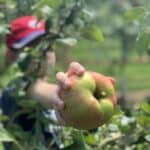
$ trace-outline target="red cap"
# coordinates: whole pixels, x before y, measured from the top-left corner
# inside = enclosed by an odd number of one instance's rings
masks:
[[[44,21],[40,21],[34,16],[24,16],[19,18],[18,18],[12,21],[10,25],[10,34],[7,35],[6,39],[7,47],[10,48],[18,49],[22,48],[26,45],[33,41],[39,37],[45,34],[45,23]]]

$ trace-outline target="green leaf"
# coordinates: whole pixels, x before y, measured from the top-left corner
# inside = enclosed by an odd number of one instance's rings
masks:
[[[142,34],[141,32],[137,39],[135,48],[140,52],[148,51],[150,48],[150,33],[146,32],[142,32]]]
[[[83,132],[76,130],[78,131],[73,130],[72,135],[73,141],[74,143],[68,148],[74,150],[78,149],[87,150],[87,148],[85,142],[84,137],[82,133]]]
[[[0,30],[0,34],[5,34],[9,33],[9,29],[7,28],[10,27],[6,24],[2,24],[1,22]]]
[[[58,8],[58,5],[59,7],[62,2],[62,0],[46,0],[48,1],[50,6],[54,8]]]
[[[5,115],[1,115],[0,113],[0,122],[7,121],[9,120],[9,117]]]
[[[0,150],[5,150],[3,145],[0,141]]]
[[[56,8],[62,3],[62,0],[41,0],[35,4],[32,8],[32,9],[37,10],[41,8],[46,5],[51,7]]]
[[[46,146],[41,142],[37,143],[34,143],[34,144],[30,146],[31,150],[47,150]]]
[[[58,39],[57,41],[62,44],[72,47],[72,46],[76,45],[77,41],[75,38],[64,38],[62,39]]]
[[[145,9],[142,7],[136,7],[134,8],[133,8],[125,13],[125,17],[129,20],[127,21],[133,21],[137,20],[145,14]]]
[[[135,122],[135,118],[133,117],[131,117],[123,116],[121,120],[121,125],[124,126],[131,124],[129,123],[134,123]]]
[[[53,11],[53,9],[47,5],[45,5],[41,8],[41,12],[45,15],[51,15]]]
[[[24,107],[24,108],[28,108],[35,109],[38,104],[37,101],[31,100],[30,100],[24,99],[26,100],[22,100],[18,102],[18,105]]]
[[[146,127],[150,126],[150,117],[148,116],[142,115],[138,117],[138,122],[141,126]]]
[[[114,115],[121,115],[122,113],[122,111],[119,105],[118,104],[115,108],[114,113]]]
[[[11,136],[7,130],[2,127],[2,125],[0,125],[0,142],[15,142],[15,139]]]
[[[150,134],[148,135],[146,135],[145,138],[149,143],[150,141]]]
[[[46,28],[46,31],[50,31],[48,30],[52,27],[53,23],[50,17],[46,19],[46,26],[45,24]]]
[[[5,17],[4,13],[0,12],[0,18],[4,18]]]
[[[87,9],[83,9],[82,12],[87,15],[91,18],[93,18],[95,15],[96,14],[92,11]]]
[[[83,37],[87,38],[86,39],[95,41],[100,43],[104,42],[104,37],[102,32],[100,28],[96,25],[92,24],[93,25],[89,25],[84,28],[83,33]]]
[[[115,124],[109,124],[109,126],[108,127],[111,132],[115,132],[119,130],[118,126]]]
[[[150,115],[150,105],[147,103],[142,103],[141,106],[142,112],[143,110],[146,114]]]
[[[17,61],[19,67],[21,70],[22,71],[26,71],[29,66],[29,64],[31,61],[31,57],[28,53],[24,52],[20,54],[18,59],[18,63]]]
[[[96,144],[96,142],[97,142],[95,137],[94,134],[87,134],[89,135],[85,136],[85,139],[86,143],[92,145]]]
[[[0,0],[0,4],[1,3],[7,2],[4,0]]]

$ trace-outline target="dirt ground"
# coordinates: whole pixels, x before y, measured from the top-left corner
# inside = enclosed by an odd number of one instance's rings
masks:
[[[126,95],[125,93],[127,103],[129,108],[130,107],[131,107],[139,105],[141,102],[148,100],[150,100],[150,89],[145,89],[147,90],[139,90],[127,91]],[[118,97],[122,96],[121,95],[121,93],[118,93]]]

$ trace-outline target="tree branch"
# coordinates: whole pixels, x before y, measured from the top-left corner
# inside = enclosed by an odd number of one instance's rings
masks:
[[[122,137],[123,135],[119,132],[110,137],[106,138],[100,143],[99,148],[101,148],[105,146],[105,145],[110,143]]]

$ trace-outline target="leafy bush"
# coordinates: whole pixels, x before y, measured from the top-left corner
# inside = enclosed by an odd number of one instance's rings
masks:
[[[140,107],[135,110],[130,111],[130,115],[128,117],[125,112],[118,107],[111,121],[95,130],[89,131],[81,131],[70,128],[62,127],[57,124],[56,120],[44,117],[43,111],[47,111],[34,101],[28,101],[25,91],[21,88],[20,79],[28,69],[27,59],[31,57],[36,60],[38,65],[28,75],[32,83],[37,77],[37,73],[41,68],[45,62],[42,54],[46,48],[51,48],[56,49],[61,47],[63,49],[70,48],[77,43],[78,39],[86,38],[88,41],[96,42],[100,44],[104,42],[104,37],[102,32],[98,25],[98,24],[102,24],[102,28],[109,41],[114,33],[115,33],[123,43],[118,44],[120,49],[121,45],[125,45],[125,48],[130,47],[129,43],[126,39],[133,39],[137,33],[136,31],[124,24],[123,18],[118,13],[122,12],[119,6],[124,6],[128,8],[132,6],[128,0],[125,4],[123,0],[118,0],[118,5],[115,5],[114,1],[99,1],[101,7],[99,16],[97,11],[91,11],[90,7],[86,4],[84,0],[54,0],[56,1],[48,0],[43,0],[39,1],[35,0],[28,0],[24,1],[20,0],[0,0],[0,7],[1,11],[0,16],[1,25],[0,29],[1,43],[0,47],[2,50],[0,54],[2,60],[5,48],[4,35],[9,32],[9,26],[8,24],[11,19],[24,15],[36,14],[40,18],[44,18],[46,21],[46,25],[48,33],[43,41],[33,49],[26,49],[22,50],[22,54],[17,61],[8,68],[1,69],[1,80],[0,85],[1,89],[14,84],[16,87],[14,94],[17,103],[22,109],[14,113],[12,119],[2,114],[0,116],[0,149],[4,150],[4,142],[12,143],[11,148],[13,150],[22,150],[26,149],[33,150],[33,149],[42,150],[53,149],[54,142],[58,144],[61,149],[87,150],[90,149],[118,150],[122,149],[131,150],[141,150],[149,148],[150,138],[150,133],[149,128],[150,124],[150,106],[148,102],[142,103]],[[149,29],[147,25],[143,26],[143,22],[148,21],[149,13],[148,11],[140,7],[132,9],[124,15],[130,20],[128,21],[136,21],[139,19],[143,20],[140,25],[142,29],[137,39],[139,49],[149,50]],[[35,130],[34,134],[31,132],[25,132],[19,125],[14,123],[14,120],[19,116],[26,114],[28,118],[36,119],[34,124]],[[43,125],[50,125],[52,133],[55,133],[52,140],[48,139],[48,143],[43,143],[43,133],[42,129]],[[56,66],[56,70],[53,70],[52,77],[48,80],[55,81],[55,77],[54,75],[57,70],[61,70],[63,66]],[[109,24],[109,20],[106,16],[108,14],[113,14],[114,20],[109,27],[105,24]],[[106,48],[110,48],[113,42],[108,44],[106,42],[103,46]],[[87,4],[89,4],[91,1],[86,0]],[[113,13],[112,9],[118,12]],[[126,51],[122,53],[126,56]],[[100,20],[96,19],[101,16]],[[113,7],[109,9],[111,5]],[[125,70],[121,70],[122,73]],[[111,15],[107,17],[112,17]]]

